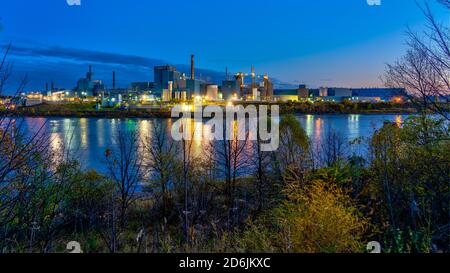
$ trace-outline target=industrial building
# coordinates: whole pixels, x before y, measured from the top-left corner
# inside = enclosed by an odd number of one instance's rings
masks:
[[[162,92],[164,89],[168,89],[169,86],[169,82],[173,82],[172,83],[176,80],[181,78],[181,73],[177,71],[176,67],[168,65],[164,66],[158,66],[154,67],[154,85],[155,91],[160,92]]]
[[[401,88],[357,88],[352,90],[352,99],[360,101],[394,101],[405,100],[407,97],[407,93],[405,89]]]
[[[407,100],[407,93],[405,89],[399,88],[320,88],[319,94],[322,100],[329,101],[333,101],[340,102],[344,100],[348,100],[358,102],[401,102]]]
[[[310,100],[312,101],[317,100],[335,102],[340,102],[347,100],[358,102],[390,102],[388,101],[397,102],[405,101],[407,97],[406,89],[386,88],[347,88],[323,87],[316,89],[309,89],[304,85],[300,85],[298,89],[276,89],[273,97],[275,101],[293,101]]]
[[[87,73],[85,78],[80,78],[77,83],[77,87],[75,88],[75,92],[78,97],[80,98],[84,98],[98,96],[103,94],[107,90],[106,89],[101,80],[93,80],[93,74],[92,67],[93,66],[89,65],[89,70]]]
[[[42,98],[32,94],[28,99],[30,105],[47,101],[51,102],[80,100],[100,100],[110,105],[115,105],[127,102],[142,104],[149,103],[159,100],[163,102],[180,101],[187,101],[199,96],[208,101],[231,100],[279,102],[298,101],[309,101],[313,102],[317,100],[339,102],[346,100],[361,102],[375,102],[390,101],[399,102],[408,99],[405,89],[385,88],[353,88],[331,87],[321,87],[317,89],[310,89],[302,83],[297,89],[278,89],[274,90],[274,86],[268,75],[257,75],[253,65],[250,73],[239,72],[230,77],[226,68],[226,76],[220,85],[195,78],[195,56],[191,54],[189,78],[185,73],[178,71],[176,67],[171,65],[154,66],[154,81],[132,82],[128,88],[116,88],[116,72],[112,71],[112,88],[106,88],[102,81],[93,79],[94,74],[91,64],[85,77],[78,80],[76,87],[72,90],[56,89],[52,80],[50,91],[47,83]]]
[[[269,79],[268,75],[265,75],[264,78],[261,94],[262,99],[267,101],[271,100],[274,94],[274,89],[272,81]]]
[[[254,65],[251,68],[251,73],[246,73],[240,72],[236,74],[234,82],[228,80],[226,81],[227,87],[222,89],[224,93],[224,98],[229,97],[231,92],[233,92],[233,98],[237,97],[243,100],[248,101],[271,101],[273,97],[273,84],[267,75],[257,75],[255,72]],[[250,77],[252,81],[248,84],[246,84],[245,79],[246,77]],[[234,91],[239,85],[239,92]]]
[[[274,93],[272,96],[274,101],[279,102],[284,102],[293,101],[293,102],[305,100],[312,98],[311,92],[312,91],[305,86],[307,85],[302,84],[296,89],[275,89]]]
[[[177,71],[176,67],[172,66],[160,66],[154,68],[155,74],[154,78],[155,80],[154,84],[154,88],[157,93],[161,93],[162,98],[164,93],[170,97],[165,96],[164,99],[176,99],[172,96],[176,93],[179,93],[181,97],[185,94],[186,97],[191,97],[197,95],[202,95],[202,85],[204,82],[195,78],[195,62],[194,55],[191,55],[191,73],[190,78],[187,78],[185,74]],[[172,95],[169,95],[169,83],[171,83],[171,89]]]
[[[237,97],[240,92],[241,87],[240,86],[240,82],[236,79],[231,80],[227,79],[227,80],[222,81],[222,86],[221,90],[222,92],[222,96],[224,100],[230,100]]]
[[[320,89],[319,87],[319,96],[321,100],[326,101],[337,102],[341,102],[346,99],[348,99],[352,97],[352,90],[349,88],[326,87],[321,87]]]
[[[298,89],[275,89],[274,91],[274,95],[273,100],[276,102],[288,102],[290,101],[295,102],[299,101],[299,98]]]
[[[42,94],[38,93],[29,93],[25,98],[25,106],[31,106],[38,105],[43,103],[43,99],[44,97]]]
[[[191,60],[190,73],[189,77],[177,70],[175,66],[169,65],[159,66],[155,66],[153,70],[154,74],[154,81],[131,82],[129,88],[117,88],[116,83],[116,72],[112,71],[112,84],[108,89],[101,80],[94,80],[93,66],[89,65],[89,69],[85,77],[81,78],[77,81],[76,87],[72,90],[56,90],[52,81],[50,91],[46,83],[46,91],[43,97],[56,97],[62,101],[66,101],[69,97],[73,100],[100,100],[108,104],[118,104],[134,100],[138,102],[149,101],[153,101],[157,98],[164,102],[169,102],[173,100],[180,101],[186,101],[198,96],[201,96],[207,100],[215,101],[224,100],[271,101],[273,98],[273,84],[267,75],[256,75],[253,65],[250,73],[238,73],[232,77],[229,77],[227,68],[226,77],[221,83],[222,85],[201,80],[195,78],[195,56],[191,54]],[[251,82],[245,83],[246,77],[251,78]]]
[[[299,99],[308,99],[310,96],[310,90],[305,86],[307,85],[299,85],[299,87],[297,91],[298,91],[297,94],[298,92]]]

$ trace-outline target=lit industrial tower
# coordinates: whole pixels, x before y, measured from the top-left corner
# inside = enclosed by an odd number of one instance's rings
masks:
[[[194,60],[195,56],[193,55],[191,55],[191,80],[194,80],[195,78],[195,58]]]

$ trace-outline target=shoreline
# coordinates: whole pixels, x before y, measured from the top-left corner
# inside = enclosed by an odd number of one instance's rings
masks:
[[[112,119],[135,118],[152,118],[167,119],[172,118],[170,105],[159,108],[133,108],[129,109],[109,108],[105,108],[98,110],[95,109],[96,103],[87,103],[83,104],[73,103],[71,104],[43,104],[26,107],[20,107],[16,109],[0,109],[0,115],[12,117],[30,117],[43,118],[47,117],[66,118],[107,118]],[[399,104],[385,103],[374,104],[368,103],[349,104],[343,103],[319,103],[315,104],[301,103],[279,103],[281,115],[291,114],[298,115],[355,115],[353,114],[366,115],[401,114],[405,115],[418,113],[418,110],[410,103]]]
[[[0,112],[1,115],[5,115],[9,117],[48,118],[98,118],[113,119],[136,118],[147,118],[168,119],[172,118],[170,111],[160,111],[133,110],[129,111],[66,111],[62,112],[58,111],[33,112],[27,111],[16,111]],[[340,111],[342,112],[328,111],[280,111],[281,115],[289,114],[300,115],[396,115],[394,114],[405,115],[417,114],[416,109],[393,109],[387,110],[376,110],[354,111]]]

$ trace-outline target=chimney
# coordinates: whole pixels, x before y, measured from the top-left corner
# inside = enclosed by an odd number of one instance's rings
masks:
[[[195,66],[194,66],[195,64],[194,55],[191,55],[191,80],[194,80],[195,78]]]
[[[91,81],[92,79],[92,65],[89,65],[88,80]]]
[[[113,71],[112,78],[112,88],[115,89],[116,89],[116,73],[117,72]]]

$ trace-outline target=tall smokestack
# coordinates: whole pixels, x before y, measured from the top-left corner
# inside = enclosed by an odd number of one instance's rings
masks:
[[[253,65],[252,65],[251,69],[252,83],[252,88],[255,88],[256,87],[255,76],[256,78],[255,69]]]
[[[112,80],[113,82],[112,83],[113,89],[116,89],[116,73],[114,70],[112,76],[113,77]]]
[[[195,59],[194,55],[191,55],[191,80],[194,80],[195,78]]]
[[[91,81],[92,79],[92,65],[89,65],[88,80]]]

